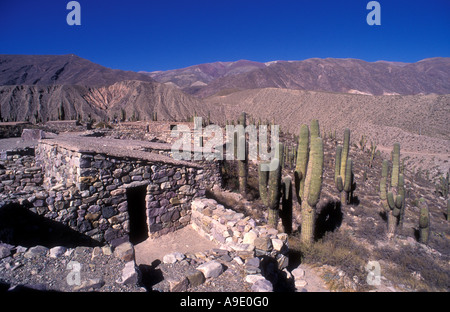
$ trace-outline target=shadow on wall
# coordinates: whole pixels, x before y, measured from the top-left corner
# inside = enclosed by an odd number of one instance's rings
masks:
[[[9,204],[0,208],[0,241],[13,245],[18,245],[26,247],[41,245],[50,248],[57,246],[62,246],[70,248],[78,246],[87,246],[92,247],[102,245],[88,236],[78,232],[63,224],[38,215],[30,211],[24,206],[17,204]]]

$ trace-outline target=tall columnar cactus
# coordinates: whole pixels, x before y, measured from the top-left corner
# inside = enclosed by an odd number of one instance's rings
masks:
[[[309,129],[307,125],[303,124],[300,129],[298,144],[297,156],[295,172],[295,179],[296,195],[300,205],[303,198],[303,193],[306,175],[306,171],[308,162],[309,152]]]
[[[246,113],[244,112],[240,115],[239,124],[243,126],[244,130],[242,134],[238,137],[238,142],[240,147],[241,145],[244,149],[244,155],[243,159],[238,159],[238,168],[239,188],[239,192],[243,195],[245,196],[247,188],[248,172],[248,154],[246,138],[245,130],[246,124]]]
[[[352,192],[354,187],[353,180],[352,163],[352,159],[348,157],[346,165],[345,178],[345,182],[343,188],[344,192],[342,192],[341,203],[348,204],[351,202],[352,198]]]
[[[387,160],[383,160],[382,167],[382,177],[380,181],[380,195],[381,201],[383,208],[386,213],[390,210],[387,200],[387,179],[388,175],[389,163]]]
[[[448,199],[447,202],[447,221],[450,221],[450,199]]]
[[[424,244],[427,244],[429,239],[430,227],[430,216],[428,206],[424,198],[421,198],[419,201],[420,214],[419,217],[419,241]]]
[[[349,153],[350,135],[350,130],[345,128],[344,135],[344,142],[343,146],[338,145],[336,149],[335,172],[335,184],[337,189],[341,195],[341,204],[347,204],[350,202],[351,198],[350,194],[354,189],[355,186],[353,182],[352,163],[351,159],[347,157]]]
[[[340,173],[342,177],[346,172],[346,166],[349,153],[350,139],[350,131],[347,127],[344,131],[344,136],[342,152],[341,157],[341,162]],[[343,176],[343,183],[345,186],[345,181]]]
[[[305,181],[304,188],[303,199],[301,205],[302,222],[301,229],[301,241],[306,244],[311,244],[314,237],[316,213],[316,206],[320,198],[321,188],[322,184],[323,164],[324,155],[323,148],[323,143],[320,137],[311,138],[311,151],[309,157]]]
[[[311,119],[311,124],[310,128],[311,134],[311,139],[316,137],[320,137],[320,133],[319,122],[317,119],[313,119],[312,121]]]
[[[391,185],[392,187],[396,187],[398,186],[398,182],[400,171],[400,145],[399,143],[395,143],[394,145],[392,159],[393,165],[392,170]]]
[[[292,231],[292,207],[293,203],[292,192],[292,180],[290,176],[288,176],[283,179],[282,184],[282,208],[280,214],[284,230],[284,232],[290,234]]]
[[[395,233],[399,219],[401,220],[402,218],[401,214],[404,214],[405,196],[405,190],[403,174],[400,174],[400,145],[396,143],[393,150],[393,165],[391,175],[390,183],[387,181],[388,171],[387,161],[383,161],[382,176],[380,183],[380,197],[386,213],[388,217],[388,235],[392,237]]]
[[[259,190],[260,196],[264,205],[268,208],[268,225],[274,228],[277,228],[279,216],[279,206],[281,195],[281,162],[279,162],[275,170],[268,171],[269,163],[261,163],[259,166]],[[276,147],[278,151],[279,159],[283,158],[283,152],[284,152],[282,143],[278,143]],[[266,167],[264,171],[264,166]]]

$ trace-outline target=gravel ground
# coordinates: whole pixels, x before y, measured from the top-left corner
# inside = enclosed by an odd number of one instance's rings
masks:
[[[62,255],[56,258],[50,257],[48,251],[43,254],[28,252],[32,248],[27,249],[23,247],[13,247],[11,255],[0,260],[0,290],[23,290],[60,291],[64,292],[87,291],[116,292],[141,292],[146,290],[144,288],[134,285],[125,285],[120,283],[125,262],[111,254],[110,256],[102,253],[101,248],[80,247],[69,249]],[[45,252],[45,247],[41,249]]]

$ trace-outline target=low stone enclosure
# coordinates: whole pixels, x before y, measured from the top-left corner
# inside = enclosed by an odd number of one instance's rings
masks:
[[[36,163],[43,168],[44,185],[49,191],[49,196],[46,200],[49,211],[44,212],[46,217],[66,224],[99,242],[117,245],[121,242],[129,240],[133,243],[138,243],[148,236],[156,237],[181,228],[190,223],[190,203],[193,198],[205,196],[206,188],[221,184],[220,171],[220,163],[212,161],[196,162],[179,161],[165,155],[170,155],[170,145],[166,144],[137,141],[131,141],[70,135],[61,135],[57,138],[41,140],[36,149]]]
[[[222,162],[217,160],[181,161],[173,159],[170,144],[131,140],[119,140],[108,137],[100,137],[68,133],[40,140],[35,149],[35,156],[22,156],[19,151],[7,156],[14,169],[2,170],[0,178],[0,187],[6,194],[17,194],[10,198],[26,205],[28,210],[53,222],[59,223],[91,240],[97,245],[108,245],[115,247],[127,242],[137,244],[149,237],[155,238],[190,225],[201,235],[215,242],[222,248],[233,252],[243,259],[250,259],[255,257],[272,259],[275,269],[283,270],[288,264],[287,235],[265,226],[258,226],[254,220],[242,214],[229,209],[206,197],[206,190],[215,187],[222,187]],[[15,166],[26,159],[22,166]]]

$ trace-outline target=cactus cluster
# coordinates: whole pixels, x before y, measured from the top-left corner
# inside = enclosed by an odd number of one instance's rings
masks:
[[[343,146],[338,145],[336,149],[335,170],[335,175],[334,179],[337,190],[341,193],[341,204],[347,204],[351,202],[352,194],[357,185],[354,182],[354,178],[352,168],[353,166],[352,159],[348,157],[349,153],[350,137],[350,129],[345,129],[344,133],[344,137]]]
[[[320,197],[322,182],[324,153],[322,140],[320,136],[319,125],[317,120],[311,121],[311,135],[307,125],[302,125],[300,131],[295,174],[296,195],[301,205],[302,224],[301,229],[301,234],[300,238],[302,242],[308,244],[312,243],[314,237],[316,213],[315,209]]]
[[[405,202],[405,191],[404,176],[400,172],[400,143],[395,143],[393,148],[391,178],[388,182],[388,167],[389,165],[387,161],[383,161],[382,173],[382,177],[380,181],[380,197],[384,210],[388,217],[388,233],[392,236],[394,235],[398,224],[404,214]]]
[[[279,206],[281,195],[281,164],[279,161],[275,170],[269,170],[269,163],[265,162],[259,164],[259,189],[260,197],[263,203],[268,209],[268,223],[270,227],[277,228],[279,217]],[[278,143],[276,147],[280,160],[283,156],[284,150],[282,143]]]

